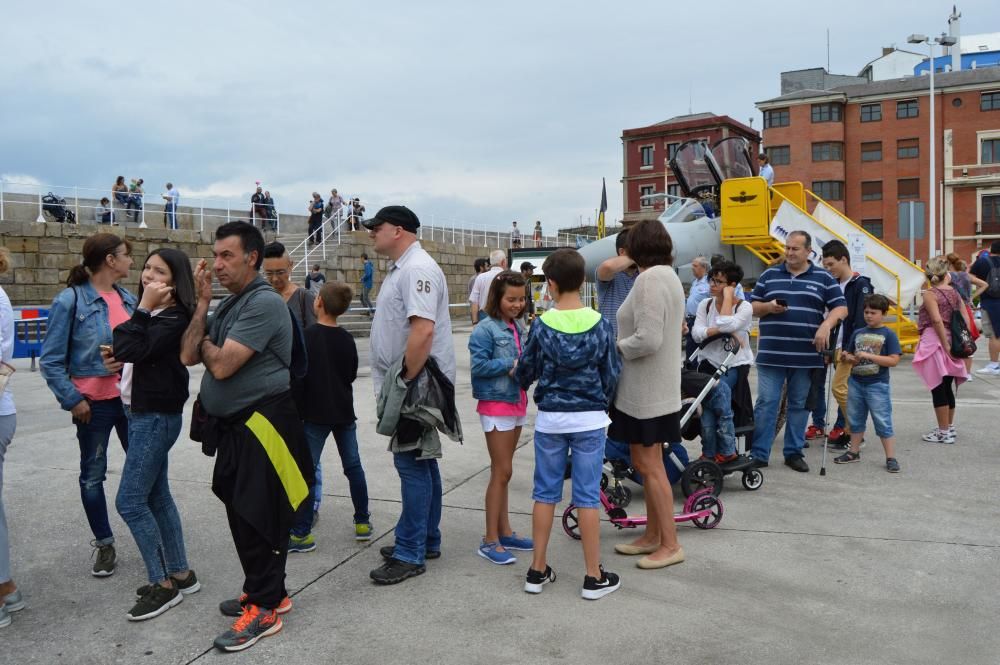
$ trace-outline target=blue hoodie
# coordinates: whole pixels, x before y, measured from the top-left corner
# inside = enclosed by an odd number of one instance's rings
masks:
[[[589,308],[571,310],[549,310],[533,323],[514,377],[524,390],[538,380],[534,395],[539,410],[551,412],[607,411],[613,397],[621,366],[611,326],[597,311]]]

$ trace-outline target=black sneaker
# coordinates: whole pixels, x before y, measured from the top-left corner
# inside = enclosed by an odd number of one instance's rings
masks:
[[[394,558],[394,545],[388,545],[380,548],[380,555],[387,561]],[[441,551],[428,551],[425,554],[425,560],[439,559],[441,555]]]
[[[160,615],[183,600],[183,595],[175,586],[165,587],[157,584],[151,586],[148,592],[142,596],[127,614],[127,619],[131,621],[140,621],[150,619]]]
[[[423,574],[427,570],[424,565],[413,564],[392,558],[388,560],[380,567],[375,569],[370,572],[370,577],[375,583],[385,585],[397,584],[409,578]]]
[[[798,472],[802,472],[804,473],[809,472],[809,466],[801,455],[793,455],[785,459],[785,465]]]
[[[546,584],[556,581],[556,575],[551,567],[547,565],[544,572],[540,572],[529,567],[526,577],[526,581],[524,587],[524,591],[528,593],[537,594],[542,592],[542,587]]]
[[[99,577],[104,577],[112,575],[115,571],[116,563],[116,553],[113,545],[109,544],[100,546],[96,545],[96,541],[92,541],[92,545],[95,549],[96,555],[96,559],[92,571],[92,575]]]
[[[605,572],[602,566],[601,570],[602,576],[600,580],[590,576],[585,576],[583,587],[581,593],[582,598],[590,600],[596,600],[617,590],[620,588],[620,579],[618,575],[613,573]]]
[[[179,591],[184,595],[189,595],[197,592],[201,589],[201,585],[196,576],[194,571],[190,570],[187,577],[183,579],[171,575],[170,577]],[[149,593],[154,585],[145,585],[136,589],[136,596],[140,598]]]
[[[893,473],[900,473],[900,465],[896,459],[897,458],[887,458],[886,463],[886,468],[888,472]]]
[[[767,468],[769,465],[768,461],[751,458],[752,460],[751,468],[758,469],[763,468]]]

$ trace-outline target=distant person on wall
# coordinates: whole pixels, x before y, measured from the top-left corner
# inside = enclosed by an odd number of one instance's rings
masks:
[[[770,164],[769,157],[764,153],[760,153],[758,157],[759,165],[759,176],[764,178],[766,180],[768,187],[773,186],[774,176],[773,168]]]
[[[309,245],[316,245],[322,240],[322,226],[324,205],[321,197],[318,192],[313,192],[312,199],[309,203],[307,208],[310,214],[308,222],[308,238]]]
[[[373,316],[375,309],[370,300],[370,293],[374,283],[374,267],[372,262],[364,252],[361,257],[363,260],[363,266],[361,282],[362,289],[361,296],[361,303],[368,310],[367,313],[369,317]]]
[[[142,178],[137,179],[133,179],[129,187],[129,194],[127,208],[132,211],[133,221],[135,223],[139,222],[140,211],[143,209],[143,201],[144,191],[142,186],[144,182]]]
[[[112,193],[116,204],[122,208],[126,208],[128,204],[128,186],[126,185],[124,176],[118,176],[115,183],[112,188]]]
[[[471,316],[473,324],[478,323],[480,310],[485,308],[491,283],[497,275],[508,268],[506,252],[500,248],[491,252],[489,258],[489,269],[477,277],[473,285],[469,298]]]
[[[320,264],[314,264],[310,272],[305,279],[305,288],[315,295],[318,295],[320,290],[327,280],[326,276],[320,271]]]
[[[337,189],[331,189],[331,194],[328,200],[327,205],[324,211],[327,217],[333,217],[333,225],[335,229],[342,220],[342,208],[346,205],[346,201],[340,196]]]
[[[512,221],[512,228],[510,234],[510,239],[512,248],[520,248],[522,243],[522,235],[520,230],[518,229],[516,221]]]
[[[269,217],[265,204],[265,197],[262,188],[258,185],[255,192],[251,197],[251,207],[252,221],[255,225],[259,223],[262,230],[265,228],[265,224]]]
[[[357,231],[361,230],[361,222],[364,216],[365,208],[361,203],[359,198],[355,197],[352,202],[350,214],[350,230]]]
[[[111,208],[109,199],[106,197],[102,197],[99,206],[94,209],[94,224],[112,224],[112,219],[113,213]]]
[[[275,204],[272,196],[271,196],[269,191],[264,191],[264,205],[269,223],[270,229],[273,233],[278,230],[278,217]]]
[[[162,196],[165,202],[164,211],[165,226],[176,231],[179,227],[177,221],[177,210],[179,203],[179,191],[174,187],[172,183],[166,182],[166,191]]]
[[[535,226],[533,232],[533,238],[535,247],[540,247],[542,244],[542,240],[543,234],[541,220],[535,222]]]

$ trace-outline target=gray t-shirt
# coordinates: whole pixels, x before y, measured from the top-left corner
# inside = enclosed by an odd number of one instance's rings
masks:
[[[228,417],[263,399],[289,390],[289,366],[291,359],[292,343],[289,310],[282,297],[268,285],[249,294],[232,307],[227,306],[236,296],[230,296],[221,302],[217,311],[224,311],[221,319],[213,315],[208,322],[209,335],[213,343],[221,347],[227,339],[232,339],[252,349],[255,353],[232,377],[218,381],[207,370],[203,375],[200,394],[201,403],[209,414],[219,417]],[[258,276],[255,281],[264,281]]]
[[[372,325],[370,342],[372,375],[376,396],[390,365],[404,354],[410,330],[409,317],[415,316],[434,321],[434,331],[431,352],[441,370],[454,383],[456,376],[456,365],[450,318],[448,290],[444,274],[432,257],[415,241],[391,267],[381,287],[378,303]]]
[[[313,307],[314,300],[316,296],[310,290],[299,287],[292,295],[287,302],[287,306],[295,317],[299,324],[300,329],[303,330],[310,325],[316,323],[315,313]]]

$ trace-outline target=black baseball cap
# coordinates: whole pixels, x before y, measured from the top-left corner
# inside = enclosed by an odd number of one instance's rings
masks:
[[[537,267],[531,263],[527,261],[521,263],[520,268],[521,271],[529,270],[533,270]]]
[[[366,228],[370,230],[384,223],[392,224],[414,233],[419,229],[420,225],[418,217],[408,208],[404,206],[394,205],[381,208],[372,219],[362,220],[362,225]]]

